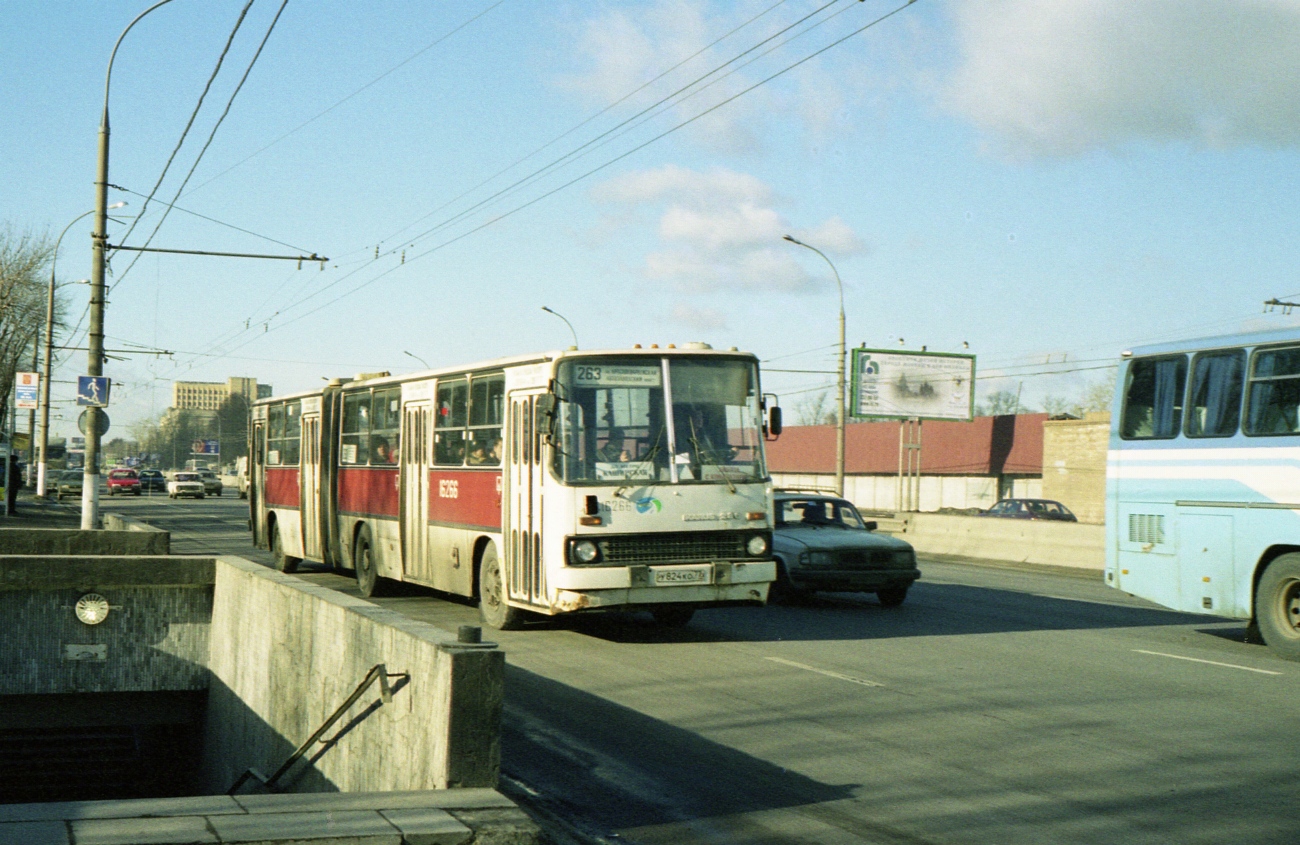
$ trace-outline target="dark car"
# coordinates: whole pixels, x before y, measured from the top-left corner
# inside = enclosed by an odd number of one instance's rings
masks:
[[[167,488],[165,475],[161,471],[156,469],[146,469],[140,471],[139,474],[141,489],[147,492],[166,492]]]
[[[876,522],[866,522],[849,501],[832,495],[777,492],[774,497],[776,517],[773,539],[773,549],[778,569],[774,591],[778,596],[819,591],[875,592],[883,606],[892,607],[902,604],[913,582],[920,577],[913,548],[905,541],[875,532]]]
[[[1075,515],[1061,503],[1053,500],[1014,498],[999,501],[980,516],[1077,522]]]
[[[56,489],[57,500],[61,501],[67,496],[73,496],[80,497],[83,490],[83,470],[77,469],[75,470],[65,470],[59,474]]]

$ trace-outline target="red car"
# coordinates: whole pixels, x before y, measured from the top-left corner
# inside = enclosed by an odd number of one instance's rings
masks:
[[[141,496],[141,483],[137,471],[133,469],[113,469],[108,472],[107,481],[108,494],[112,496],[120,493]]]

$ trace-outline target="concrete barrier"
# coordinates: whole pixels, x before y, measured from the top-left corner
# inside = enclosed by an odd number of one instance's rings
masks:
[[[920,513],[906,515],[903,530],[896,535],[910,542],[918,553],[959,556],[999,561],[1061,566],[1101,571],[1104,567],[1104,526],[1042,520],[1030,520]]]
[[[106,527],[114,520],[114,529],[89,531],[72,528],[0,528],[0,554],[15,555],[165,555],[170,553],[170,536],[168,532],[158,530],[137,521],[105,514],[104,519]]]
[[[379,792],[497,785],[500,762],[499,730],[503,698],[504,654],[492,644],[461,644],[448,631],[235,557],[217,558],[209,667],[211,671],[204,765],[210,791],[225,791],[249,766],[268,776],[343,703],[373,667],[382,663],[394,677],[392,702],[380,705],[378,688],[373,686],[332,731],[328,743],[316,746],[300,764],[302,771],[291,780],[291,791]]]

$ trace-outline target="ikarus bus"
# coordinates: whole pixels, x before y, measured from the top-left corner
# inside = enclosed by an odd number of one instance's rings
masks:
[[[780,408],[761,393],[758,362],[752,354],[692,345],[599,352],[552,352],[399,376],[384,373],[334,381],[318,391],[260,400],[251,407],[249,497],[255,546],[271,549],[278,568],[290,572],[304,559],[354,571],[362,594],[375,596],[391,581],[411,582],[479,600],[484,622],[496,628],[516,628],[530,615],[631,608],[650,610],[663,625],[686,625],[696,608],[764,603],[776,570],[771,555],[772,494],[763,441],[780,433]]]
[[[1105,580],[1110,585],[1172,608],[1250,621],[1270,647],[1283,656],[1300,660],[1300,330],[1291,329],[1146,346],[1123,354],[1112,420],[1107,473]]]

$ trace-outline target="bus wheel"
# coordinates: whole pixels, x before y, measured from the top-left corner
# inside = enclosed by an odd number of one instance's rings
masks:
[[[692,606],[669,606],[653,609],[652,614],[657,624],[667,628],[683,628],[692,620],[695,610]]]
[[[383,587],[377,572],[373,549],[373,543],[368,526],[362,526],[357,536],[353,554],[354,568],[360,593],[366,597],[379,596],[383,594]]]
[[[482,554],[479,566],[480,615],[484,623],[493,629],[502,630],[516,630],[523,626],[523,612],[507,604],[503,570],[493,543],[488,543]]]
[[[273,524],[271,528],[271,550],[275,569],[281,572],[288,573],[296,572],[301,559],[285,554],[281,537],[277,524]]]
[[[1291,553],[1280,556],[1269,565],[1263,574],[1258,585],[1255,598],[1255,609],[1259,630],[1266,644],[1280,656],[1292,660],[1300,660],[1300,553]]]

